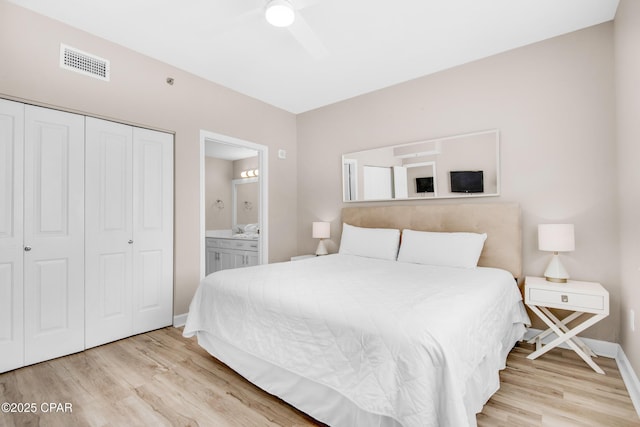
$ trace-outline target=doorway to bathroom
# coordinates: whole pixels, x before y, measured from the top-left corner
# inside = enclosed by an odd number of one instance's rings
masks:
[[[268,179],[267,161],[268,157],[268,147],[259,144],[203,130],[200,136],[200,265],[201,277],[221,269],[236,268],[268,262],[268,229],[267,225]]]

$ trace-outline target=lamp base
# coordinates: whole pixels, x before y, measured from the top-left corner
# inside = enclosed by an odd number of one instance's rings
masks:
[[[328,252],[324,243],[324,239],[320,239],[317,249],[315,253],[317,256],[326,255],[328,254]]]
[[[558,283],[566,283],[568,278],[569,278],[569,274],[560,261],[559,255],[556,251],[553,256],[544,273],[546,280],[551,282]]]
[[[567,283],[567,279],[563,278],[559,278],[547,277],[545,275],[545,279],[550,282],[557,283]]]

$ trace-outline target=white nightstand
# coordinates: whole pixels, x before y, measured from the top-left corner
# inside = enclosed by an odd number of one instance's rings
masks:
[[[593,351],[577,337],[577,334],[592,326],[609,315],[609,292],[598,283],[576,281],[570,280],[566,283],[554,283],[538,277],[525,277],[525,303],[549,328],[527,342],[536,344],[536,350],[526,358],[534,359],[565,342],[588,364],[598,373],[604,374],[603,370],[593,361],[591,357],[597,357]],[[555,308],[573,311],[573,313],[560,321],[548,308]],[[579,318],[586,313],[594,314],[571,330],[567,325]],[[554,332],[558,337],[544,346],[542,340]]]
[[[289,260],[294,261],[296,261],[309,258],[314,258],[317,256],[315,255],[309,254],[307,255],[294,256]]]

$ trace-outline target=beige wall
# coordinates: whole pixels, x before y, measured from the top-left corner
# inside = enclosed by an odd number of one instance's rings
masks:
[[[621,287],[620,291],[621,309],[621,321],[620,342],[636,373],[640,374],[640,187],[640,16],[640,3],[636,0],[621,0],[615,20],[616,94],[618,152],[620,215],[620,231]],[[635,311],[635,332],[631,332],[629,316],[630,309]]]
[[[205,157],[205,202],[206,230],[231,230],[232,226],[232,187],[231,183],[233,178],[234,163],[233,161],[210,157]],[[217,203],[218,199],[223,203]]]
[[[300,253],[312,253],[317,243],[311,237],[311,222],[320,220],[332,222],[330,250],[336,250],[342,204],[341,154],[377,147],[495,128],[501,132],[501,197],[468,199],[472,202],[515,201],[520,203],[523,213],[524,272],[529,275],[542,275],[551,254],[537,251],[537,224],[548,222],[570,222],[576,225],[576,251],[562,255],[566,267],[575,279],[600,282],[610,291],[612,315],[586,332],[586,336],[616,342],[619,337],[621,292],[618,257],[619,253],[615,136],[613,46],[613,23],[607,23],[481,60],[302,114],[298,115],[298,247]],[[452,203],[462,198],[445,201],[419,201],[410,203]]]
[[[200,280],[199,214],[199,141],[201,129],[247,140],[269,147],[269,223],[271,235],[269,254],[271,261],[285,260],[295,253],[296,237],[289,225],[296,222],[296,119],[294,115],[144,56],[122,47],[0,0],[0,96],[17,99],[149,127],[175,132],[175,289],[174,314],[184,314]],[[111,60],[111,82],[105,82],[58,68],[60,42]],[[285,161],[277,158],[278,148],[287,150],[289,156]],[[176,79],[172,87],[164,81],[170,76]]]

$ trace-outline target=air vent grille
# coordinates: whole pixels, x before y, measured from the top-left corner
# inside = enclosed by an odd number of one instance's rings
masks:
[[[103,80],[108,81],[110,80],[110,62],[104,59],[69,46],[61,44],[60,53],[60,67],[65,69],[70,70],[89,76]]]

